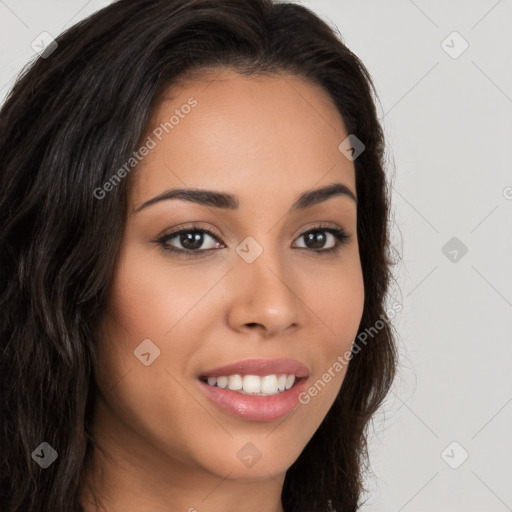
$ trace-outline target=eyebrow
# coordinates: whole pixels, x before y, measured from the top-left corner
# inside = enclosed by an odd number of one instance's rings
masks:
[[[234,210],[238,209],[239,205],[239,200],[237,196],[228,193],[202,189],[180,188],[182,189],[170,189],[157,196],[145,202],[133,211],[136,213],[156,203],[166,200],[177,199],[184,200],[206,206],[225,209]],[[293,204],[288,213],[291,213],[298,210],[303,210],[326,201],[331,198],[338,196],[343,196],[351,198],[357,205],[357,199],[354,193],[346,186],[340,183],[334,183],[324,187],[302,193]]]

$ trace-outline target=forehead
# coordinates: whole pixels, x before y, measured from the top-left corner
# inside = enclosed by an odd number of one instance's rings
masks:
[[[152,111],[146,132],[140,143],[151,141],[152,148],[137,167],[131,199],[135,205],[168,188],[179,187],[213,188],[227,190],[242,197],[256,193],[261,196],[282,198],[284,190],[299,192],[326,182],[341,181],[355,192],[355,179],[353,163],[340,153],[338,146],[348,135],[341,116],[327,93],[320,87],[293,75],[245,76],[230,70],[213,70],[198,78],[170,86],[161,94]]]

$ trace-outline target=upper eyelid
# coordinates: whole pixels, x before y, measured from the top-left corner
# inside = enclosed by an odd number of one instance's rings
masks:
[[[191,225],[193,226],[186,226],[175,230],[170,233],[163,235],[156,240],[159,242],[164,243],[177,237],[180,233],[187,232],[202,232],[216,239],[220,243],[224,244],[220,238],[221,235],[217,235],[213,230],[204,227]],[[344,228],[333,223],[325,222],[317,225],[314,225],[304,229],[294,238],[294,240],[312,231],[324,231],[328,232],[332,230],[335,231],[340,231],[344,233],[348,239],[352,236],[350,232]],[[200,250],[195,252],[201,252]],[[209,250],[207,249],[202,251]]]
[[[197,232],[202,232],[217,239],[219,239],[221,235],[215,232],[209,228],[199,227],[189,226],[191,227],[183,227],[162,235],[158,237],[158,240],[168,240],[177,237],[180,233]]]

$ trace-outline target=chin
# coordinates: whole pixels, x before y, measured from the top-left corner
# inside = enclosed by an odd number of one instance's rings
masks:
[[[261,442],[255,439],[254,443],[250,441],[234,442],[232,449],[222,450],[209,465],[209,470],[223,478],[227,478],[230,480],[251,481],[264,480],[284,474],[300,455],[295,446],[290,450],[283,450],[282,446],[276,445],[274,446],[262,437]],[[231,452],[234,455],[227,455]],[[257,448],[258,445],[261,449]]]

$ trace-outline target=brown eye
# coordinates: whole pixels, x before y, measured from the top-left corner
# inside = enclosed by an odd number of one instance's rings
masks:
[[[160,244],[163,248],[172,252],[195,256],[199,254],[219,247],[220,243],[216,234],[206,229],[192,226],[192,227],[183,228],[174,232],[165,235],[159,238],[156,243]]]
[[[349,241],[350,237],[343,229],[328,227],[322,227],[320,226],[307,231],[300,236],[298,239],[304,238],[304,245],[299,248],[308,249],[317,253],[330,253],[337,252],[341,247],[341,246]]]

